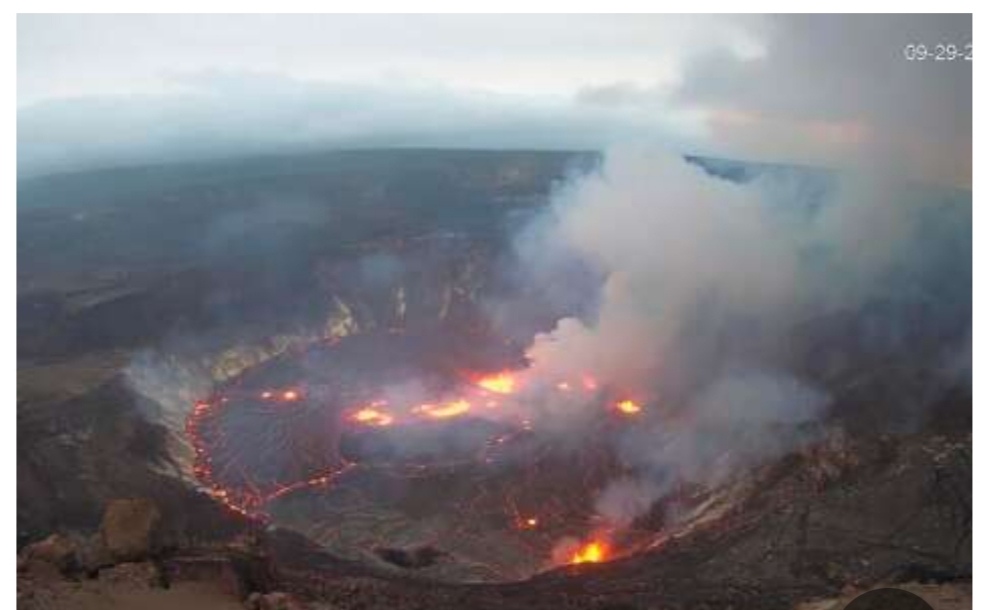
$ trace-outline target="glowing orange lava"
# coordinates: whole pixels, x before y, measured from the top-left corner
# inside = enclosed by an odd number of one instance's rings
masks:
[[[634,401],[629,399],[625,399],[616,403],[615,406],[617,410],[626,415],[636,415],[642,411],[642,406]]]
[[[352,419],[360,423],[375,426],[386,426],[391,425],[394,421],[394,417],[386,412],[373,406],[361,408],[352,415]]]
[[[476,382],[478,386],[488,391],[500,394],[511,394],[515,389],[515,379],[509,372],[502,372],[495,374],[486,376],[481,378]]]
[[[415,408],[413,412],[435,419],[441,419],[450,418],[462,415],[470,411],[471,405],[468,401],[461,399],[438,405],[425,404]]]
[[[569,562],[570,564],[597,563],[604,561],[607,555],[607,549],[605,543],[598,541],[592,541],[579,548],[571,557]]]
[[[417,404],[403,402],[390,404],[383,400],[371,400],[346,406],[341,414],[349,424],[376,427],[399,426],[417,422],[446,420],[470,414],[481,417],[504,410],[517,429],[486,439],[483,452],[477,457],[487,463],[501,454],[499,447],[533,430],[533,420],[523,417],[524,411],[515,414],[516,395],[528,389],[529,379],[509,370],[486,375],[460,370],[460,381],[468,384],[456,394],[447,394],[436,402]],[[261,488],[251,485],[241,489],[236,482],[228,488],[213,468],[211,448],[222,440],[219,417],[229,408],[230,396],[217,393],[196,401],[186,420],[186,433],[194,453],[193,474],[204,489],[232,510],[249,517],[267,518],[264,508],[268,501],[302,488],[331,484],[357,463],[341,459],[341,463],[312,477]],[[642,414],[646,405],[624,397],[633,394],[628,389],[616,391],[604,380],[599,381],[588,373],[579,373],[568,379],[556,377],[533,384],[538,389],[555,387],[558,391],[592,398],[595,405],[629,418]],[[288,414],[319,396],[309,394],[310,386],[299,384],[251,390],[249,396],[256,401],[258,397]],[[596,563],[612,559],[607,534],[597,531],[601,539],[588,541],[577,547],[564,546],[553,551],[553,561],[571,564]],[[531,532],[525,536],[536,536],[559,520],[551,514],[520,514],[516,509],[511,521],[517,529]],[[658,416],[662,404],[656,401],[653,415]],[[232,400],[241,400],[241,395],[234,392]]]

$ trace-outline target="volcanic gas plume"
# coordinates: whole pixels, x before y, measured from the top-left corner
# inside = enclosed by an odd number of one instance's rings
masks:
[[[531,365],[521,375],[522,387],[548,379],[577,379],[590,370],[599,386],[618,389],[614,411],[640,421],[618,434],[614,445],[626,470],[596,495],[597,516],[611,529],[626,528],[685,483],[717,487],[744,470],[767,462],[818,438],[831,398],[816,370],[806,368],[794,356],[810,346],[800,344],[800,327],[812,321],[906,299],[917,283],[938,281],[935,276],[917,276],[916,270],[932,268],[930,260],[949,249],[922,222],[935,214],[950,218],[964,210],[898,178],[826,175],[817,177],[814,188],[790,169],[769,172],[749,180],[726,180],[704,163],[649,151],[627,150],[610,154],[599,171],[558,192],[551,215],[520,239],[532,276],[542,278],[543,254],[564,251],[587,262],[604,278],[596,311],[590,316],[562,318],[551,332],[537,335],[525,353]],[[565,403],[551,409],[552,427],[573,438],[595,433],[582,412],[598,406],[578,393]],[[910,323],[890,316],[887,323],[893,327]]]

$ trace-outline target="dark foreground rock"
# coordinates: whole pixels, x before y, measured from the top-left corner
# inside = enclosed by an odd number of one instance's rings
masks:
[[[109,596],[137,590],[156,597],[192,590],[215,606],[222,599],[238,608],[387,609],[598,609],[602,610],[732,608],[736,610],[828,609],[855,594],[880,585],[918,587],[937,599],[949,600],[948,609],[969,606],[971,570],[971,439],[969,435],[916,434],[839,440],[793,456],[752,475],[753,491],[720,517],[677,538],[665,540],[650,550],[603,564],[563,567],[522,582],[476,585],[440,583],[419,578],[415,569],[381,569],[339,559],[297,533],[280,529],[258,530],[220,545],[165,548],[151,561],[118,561],[93,573],[79,569],[79,545],[71,535],[55,535],[24,549],[18,566],[19,598],[24,608],[78,608],[69,601],[88,595],[95,586]],[[128,550],[146,551],[154,510],[142,503],[121,505],[115,512],[130,517],[112,525],[131,524]]]
[[[19,556],[24,570],[32,563],[37,564],[47,564],[59,572],[68,573],[78,566],[78,550],[76,544],[67,536],[55,533],[41,541],[27,546]]]

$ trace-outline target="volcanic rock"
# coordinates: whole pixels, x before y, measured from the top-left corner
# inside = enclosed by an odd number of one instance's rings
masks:
[[[244,603],[246,610],[304,610],[306,607],[294,597],[287,593],[283,592],[274,592],[266,594],[255,592],[248,596]]]
[[[114,561],[104,544],[101,534],[97,532],[86,534],[78,532],[70,532],[66,535],[75,548],[76,558],[76,570],[94,578],[100,570],[113,565]]]
[[[170,557],[163,560],[163,570],[168,582],[174,584],[186,582],[217,583],[224,593],[238,600],[245,600],[253,593],[265,593],[274,590],[277,585],[274,570],[269,558],[260,553],[247,553],[230,548],[217,552],[195,553]]]
[[[126,561],[139,560],[150,556],[157,550],[158,540],[158,527],[161,520],[161,514],[154,502],[146,498],[112,500],[107,506],[100,529],[103,543],[110,554],[116,561]]]
[[[134,588],[151,588],[164,586],[165,582],[160,570],[152,562],[124,562],[103,570],[99,571],[99,579],[113,585]]]
[[[76,568],[78,564],[78,550],[76,544],[67,536],[55,533],[40,541],[25,548],[22,554],[25,569],[30,569],[34,563],[43,563],[55,567],[61,574],[67,574]]]
[[[433,565],[441,558],[447,554],[431,546],[422,546],[412,549],[382,548],[375,549],[375,553],[385,561],[402,568],[411,569],[416,569],[428,567]]]

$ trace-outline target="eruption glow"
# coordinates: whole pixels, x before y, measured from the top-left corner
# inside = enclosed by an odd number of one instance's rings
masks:
[[[421,405],[414,410],[414,412],[436,419],[443,419],[455,417],[462,415],[470,411],[471,407],[471,403],[463,399],[458,399],[442,405],[435,405],[427,404]]]
[[[502,372],[496,374],[483,377],[476,382],[478,386],[488,391],[500,394],[510,394],[514,392],[515,388],[515,379],[509,372]]]
[[[616,409],[623,414],[628,415],[638,415],[642,410],[642,406],[636,402],[630,399],[625,399],[618,401],[615,405]]]
[[[377,426],[390,426],[394,421],[394,417],[391,415],[375,406],[368,406],[357,411],[352,415],[352,419],[357,422],[368,425]]]
[[[599,563],[606,560],[608,554],[606,545],[600,541],[591,541],[580,547],[570,558],[569,563],[573,565],[587,563]]]

